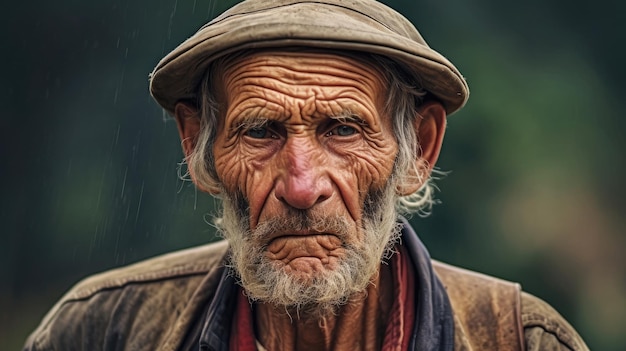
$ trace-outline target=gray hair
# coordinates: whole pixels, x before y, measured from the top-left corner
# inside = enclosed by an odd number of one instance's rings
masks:
[[[388,95],[384,108],[385,116],[393,119],[393,129],[399,149],[395,159],[394,170],[391,181],[395,182],[397,188],[419,182],[424,184],[415,193],[404,196],[399,196],[396,202],[396,208],[400,213],[407,214],[416,213],[422,216],[428,215],[437,201],[434,198],[435,186],[432,175],[428,174],[429,166],[425,160],[420,163],[414,162],[421,156],[421,149],[416,131],[414,127],[417,118],[422,118],[417,112],[427,93],[415,79],[407,74],[397,63],[381,55],[357,53],[343,53],[341,54],[377,67],[382,74]],[[195,181],[206,189],[223,189],[216,172],[212,146],[216,138],[218,121],[222,109],[216,95],[217,84],[221,81],[219,74],[227,63],[233,62],[237,57],[245,56],[247,52],[240,52],[220,58],[213,62],[205,74],[198,90],[196,105],[200,112],[201,126],[192,154],[185,160],[194,171]],[[188,177],[188,172],[181,177]]]

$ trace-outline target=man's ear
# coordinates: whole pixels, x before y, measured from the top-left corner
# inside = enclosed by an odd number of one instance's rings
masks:
[[[442,104],[436,101],[430,101],[423,104],[418,110],[418,115],[415,121],[414,126],[417,134],[419,147],[415,167],[407,179],[415,179],[415,181],[405,181],[398,189],[399,195],[403,196],[412,194],[421,188],[430,175],[437,160],[441,149],[446,125],[446,111]],[[415,172],[419,172],[419,174],[411,174]]]
[[[174,116],[176,121],[183,150],[186,160],[190,157],[195,148],[195,144],[201,128],[200,119],[197,109],[186,103],[180,102],[176,104],[174,111]]]
[[[196,144],[201,128],[201,120],[198,110],[190,104],[180,102],[176,104],[174,111],[174,116],[176,121],[183,150],[187,164],[189,174],[196,187],[202,191],[215,195],[220,192],[217,186],[211,186],[198,183],[193,164],[189,163],[189,159],[194,152]]]

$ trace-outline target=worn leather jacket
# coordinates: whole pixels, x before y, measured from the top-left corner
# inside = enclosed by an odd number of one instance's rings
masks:
[[[238,288],[232,274],[225,266],[228,253],[228,242],[219,242],[168,254],[90,277],[77,284],[53,307],[27,341],[23,350],[227,350],[236,292]],[[540,299],[520,291],[519,285],[432,261],[412,228],[403,219],[402,243],[409,253],[416,272],[416,321],[410,349],[420,350],[589,350],[579,335],[554,309]]]

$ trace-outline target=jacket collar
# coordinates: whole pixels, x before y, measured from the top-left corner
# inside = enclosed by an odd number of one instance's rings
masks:
[[[399,216],[399,220],[402,225],[402,243],[408,252],[416,274],[416,319],[412,339],[410,343],[410,350],[447,351],[452,351],[454,347],[454,320],[450,302],[447,294],[441,282],[434,273],[429,254],[413,229],[405,218]],[[234,275],[230,268],[225,268],[213,299],[207,311],[199,342],[201,351],[228,351],[229,347],[230,328],[234,311],[237,287]]]
[[[454,320],[451,305],[445,288],[433,270],[429,253],[413,229],[405,218],[399,217],[402,224],[402,243],[406,248],[412,261],[416,275],[416,297],[417,301],[416,308],[416,320],[412,340],[410,346],[411,350],[451,351],[454,347]]]

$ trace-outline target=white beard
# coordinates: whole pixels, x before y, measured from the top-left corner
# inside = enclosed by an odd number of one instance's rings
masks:
[[[400,236],[400,226],[397,222],[397,214],[395,207],[396,196],[394,187],[388,185],[382,192],[367,197],[362,223],[363,242],[354,245],[343,242],[346,254],[340,258],[335,269],[318,272],[312,279],[303,280],[285,271],[280,263],[270,260],[266,255],[267,241],[263,240],[278,227],[284,230],[315,230],[321,232],[345,233],[350,228],[350,224],[346,218],[334,215],[328,216],[311,216],[302,211],[297,215],[272,219],[259,224],[254,231],[250,231],[247,211],[247,205],[240,201],[238,207],[233,196],[223,196],[223,216],[219,222],[223,236],[229,241],[232,254],[230,263],[237,275],[239,282],[250,299],[283,307],[287,310],[303,311],[324,315],[335,312],[336,308],[348,302],[351,296],[364,291],[378,272],[381,262],[393,255],[393,246]]]

